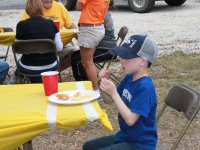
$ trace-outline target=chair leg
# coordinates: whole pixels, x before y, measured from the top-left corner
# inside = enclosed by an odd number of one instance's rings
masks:
[[[30,82],[29,77],[24,77],[24,82],[25,84],[29,84]]]
[[[26,78],[24,77],[20,77],[20,84],[25,84],[26,80]]]
[[[7,58],[10,46],[8,46],[7,51],[5,56],[5,60],[6,62]]]
[[[23,150],[33,150],[32,143],[32,141],[28,141],[27,143],[23,144]]]
[[[10,80],[11,77],[8,73],[7,75],[9,78]]]
[[[165,102],[163,106],[156,117],[156,123],[157,123],[160,117],[164,111],[167,106],[167,104]]]
[[[61,73],[59,71],[59,82],[62,82]]]
[[[120,79],[112,73],[111,72],[110,77],[116,84],[119,84],[120,83]]]
[[[173,145],[173,147],[169,150],[175,150],[180,142],[180,141],[184,135],[186,131],[190,125],[192,121],[188,120],[187,123],[182,131],[176,141]]]

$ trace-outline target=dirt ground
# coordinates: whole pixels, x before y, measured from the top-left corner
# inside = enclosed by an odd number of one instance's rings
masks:
[[[200,0],[188,0],[185,4],[180,7],[169,7],[164,1],[160,1],[156,2],[155,8],[150,12],[145,14],[141,14],[133,13],[130,9],[124,8],[119,8],[110,11],[114,22],[115,30],[115,34],[117,34],[119,30],[122,26],[128,26],[129,30],[128,36],[135,34],[147,34],[152,37],[157,41],[159,49],[160,49],[159,53],[169,53],[174,51],[181,50],[191,52],[198,51],[200,50],[199,41],[200,26],[199,28],[200,20]],[[23,11],[21,8],[16,10],[0,10],[0,26],[7,26],[11,27],[15,30],[17,22],[18,22],[21,15]],[[70,11],[70,15],[73,20],[77,25],[80,12],[76,11]],[[8,60],[12,63],[13,56],[11,52],[11,58]],[[4,53],[1,51],[2,47],[0,47],[0,53]]]
[[[200,0],[188,0],[183,6],[179,7],[171,7],[167,6],[165,2],[156,2],[156,6],[151,12],[144,14],[140,14],[134,13],[130,10],[126,8],[119,8],[110,11],[114,22],[115,30],[115,35],[119,31],[120,27],[125,26],[129,27],[129,32],[127,37],[133,34],[147,34],[152,37],[157,41],[159,49],[159,55],[164,54],[168,54],[175,51],[195,52],[200,53],[200,40],[199,36],[200,32]],[[33,146],[35,150],[53,150],[57,149],[62,150],[80,150],[82,145],[84,141],[94,138],[99,137],[106,135],[112,134],[118,130],[117,119],[117,111],[114,105],[110,106],[101,103],[101,106],[107,110],[110,119],[115,130],[112,132],[109,131],[98,122],[89,123],[77,129],[61,130],[51,130],[37,137],[33,141]],[[194,124],[190,130],[189,134],[181,144],[179,150],[193,150],[200,149],[200,136],[199,131],[192,129],[199,129],[194,126],[199,126],[199,119],[195,120],[196,124]],[[22,9],[16,9],[12,10],[0,10],[0,27],[11,27],[15,30],[18,21],[23,11]],[[70,81],[74,80],[72,73],[70,68],[63,72],[63,74],[65,81]],[[15,68],[13,56],[12,52],[10,50],[9,54],[8,61],[10,65],[10,74],[12,74]],[[76,11],[71,11],[70,14],[75,24],[77,24],[80,12]],[[165,138],[166,134],[172,137],[173,138],[175,136],[168,132],[165,134],[160,136],[164,140],[161,142],[165,144]],[[0,54],[4,54],[6,47],[0,45]],[[170,140],[166,143],[170,143],[174,140]],[[167,84],[167,79],[166,81],[162,84]],[[170,64],[170,61],[166,63]],[[165,127],[167,131],[168,127]]]

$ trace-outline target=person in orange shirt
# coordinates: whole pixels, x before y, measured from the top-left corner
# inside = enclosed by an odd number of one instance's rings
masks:
[[[95,65],[93,61],[93,57],[95,50],[96,46],[97,46],[104,36],[105,32],[104,26],[103,24],[106,13],[108,9],[110,0],[78,0],[77,5],[77,10],[81,10],[81,14],[79,20],[79,27],[80,33],[78,37],[78,45],[80,46],[81,62],[86,72],[87,76],[90,81],[92,81],[93,88],[94,90],[98,90],[98,84],[97,73]]]
[[[73,22],[69,15],[69,14],[65,7],[60,3],[53,0],[41,0],[44,8],[44,16],[46,19],[50,19],[54,21],[59,21],[60,23],[60,28],[66,27],[64,28],[68,29],[75,29],[76,27]],[[25,10],[21,18],[21,20],[25,20],[29,18],[31,17],[26,13],[26,12]]]

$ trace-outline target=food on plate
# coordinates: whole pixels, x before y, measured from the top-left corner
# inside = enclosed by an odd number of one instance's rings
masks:
[[[92,98],[92,95],[90,94],[82,94],[79,92],[78,92],[70,98],[73,100],[78,100],[76,101],[81,100],[86,100]]]
[[[59,100],[69,100],[70,98],[71,97],[67,94],[56,94],[56,96],[58,99]]]

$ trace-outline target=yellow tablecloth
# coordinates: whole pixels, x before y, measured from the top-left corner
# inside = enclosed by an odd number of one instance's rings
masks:
[[[54,105],[56,109],[57,115],[55,115],[55,128],[62,128],[66,129],[78,127],[88,121],[88,115],[84,107],[87,105],[91,105],[96,112],[99,117],[100,122],[109,129],[112,130],[112,126],[109,121],[107,115],[105,111],[101,109],[97,101],[95,100],[90,103],[77,105],[58,105],[48,102],[48,97],[44,95],[43,84],[22,84],[20,85],[0,85],[0,150],[12,150],[18,146],[32,139],[36,136],[49,129],[50,125],[53,120],[47,120],[48,112],[50,105]],[[91,82],[73,82],[59,83],[59,91],[62,91],[78,89],[77,83],[82,85],[84,89],[90,90],[92,89]],[[92,117],[93,117],[93,114],[88,114]]]
[[[15,40],[16,33],[14,32],[2,32],[4,33],[0,33],[0,44],[3,45],[9,46],[12,45],[12,44]],[[62,41],[64,46],[68,44],[72,39],[74,36],[75,38],[76,30],[70,29],[61,29],[60,32]]]

